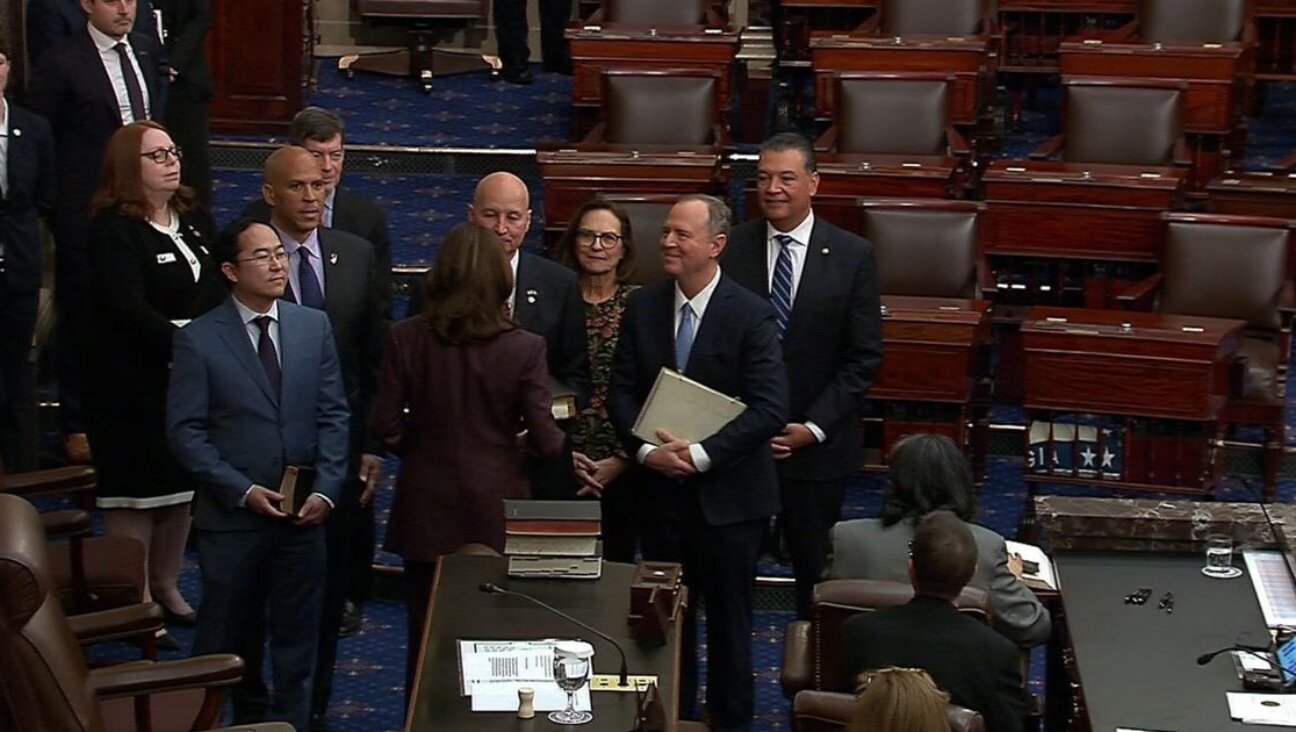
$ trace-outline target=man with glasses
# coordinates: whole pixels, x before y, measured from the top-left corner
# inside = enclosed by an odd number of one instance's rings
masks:
[[[62,426],[70,459],[86,462],[90,457],[80,413],[80,332],[91,280],[88,250],[88,213],[93,192],[97,188],[108,140],[119,127],[134,121],[161,117],[162,105],[163,54],[156,38],[132,30],[137,15],[136,0],[79,0],[86,17],[80,31],[64,37],[43,53],[32,75],[28,100],[31,110],[47,119],[53,128],[57,153],[57,190],[52,222],[56,246],[56,293],[58,312],[59,397]]]
[[[346,470],[350,418],[337,349],[325,313],[280,299],[288,283],[288,258],[276,232],[267,225],[241,220],[219,236],[212,251],[231,289],[230,299],[176,333],[168,398],[168,432],[172,453],[198,480],[194,501],[194,521],[202,581],[202,596],[193,653],[235,653],[247,660],[244,677],[231,693],[235,724],[285,720],[301,731],[308,728],[312,676],[324,593],[326,558],[323,522],[341,499]],[[315,475],[300,508],[285,506],[279,488],[289,465]],[[273,693],[269,693],[259,671],[267,635],[271,646]]]

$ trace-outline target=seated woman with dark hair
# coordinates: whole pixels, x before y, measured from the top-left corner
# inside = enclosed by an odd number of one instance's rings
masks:
[[[861,674],[856,702],[847,731],[854,732],[946,732],[950,729],[948,718],[949,695],[939,689],[926,670],[915,668],[887,667]]]
[[[969,585],[990,592],[994,627],[1023,648],[1045,643],[1052,629],[1049,614],[1032,592],[1020,579],[1021,563],[1008,557],[1004,538],[988,528],[972,523],[976,511],[971,468],[963,454],[949,437],[931,434],[914,434],[899,441],[893,449],[880,517],[839,522],[831,531],[832,557],[824,575],[825,579],[872,579],[908,582],[908,549],[917,521],[932,511],[946,509],[968,523],[978,546],[978,569]]]

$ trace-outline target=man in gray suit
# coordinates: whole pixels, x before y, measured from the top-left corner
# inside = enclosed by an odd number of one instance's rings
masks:
[[[340,498],[346,467],[349,414],[338,357],[327,317],[322,312],[279,301],[287,282],[286,255],[274,231],[263,224],[241,222],[220,236],[213,252],[232,288],[230,299],[176,333],[167,414],[171,450],[197,480],[194,517],[203,590],[193,653],[231,652],[259,660],[268,633],[271,644],[274,694],[270,695],[253,665],[232,694],[236,724],[280,719],[304,730],[308,724],[310,687],[324,587],[325,561],[323,522]],[[312,491],[298,511],[283,505],[278,488],[288,465],[315,470]]]
[[[1004,538],[992,530],[971,522],[976,512],[971,468],[961,450],[947,436],[921,433],[902,438],[893,449],[880,517],[839,522],[830,533],[832,557],[824,575],[825,579],[871,579],[908,582],[909,551],[917,523],[929,512],[946,508],[966,522],[977,547],[977,570],[968,584],[990,592],[994,628],[1022,648],[1043,644],[1051,634],[1050,614],[1020,578],[1022,571],[1020,557],[1008,555]]]

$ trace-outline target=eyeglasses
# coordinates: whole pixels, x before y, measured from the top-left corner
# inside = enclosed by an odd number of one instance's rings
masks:
[[[286,251],[282,249],[278,249],[272,253],[264,250],[258,251],[250,257],[235,260],[239,262],[249,262],[264,267],[269,267],[272,260],[278,263],[286,263],[288,259],[288,255]]]
[[[141,154],[141,157],[149,159],[158,164],[166,164],[170,159],[174,158],[177,162],[180,161],[183,155],[181,150],[177,147],[160,148]]]
[[[622,235],[612,232],[597,232],[580,228],[577,233],[577,242],[583,246],[592,247],[596,241],[606,248],[613,248],[620,244],[624,238]]]

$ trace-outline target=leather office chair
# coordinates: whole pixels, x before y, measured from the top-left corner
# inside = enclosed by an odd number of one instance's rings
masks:
[[[1063,132],[1047,141],[1030,154],[1031,159],[1045,159],[1059,152],[1063,161],[1104,164],[1155,166],[1189,165],[1190,156],[1184,140],[1184,108],[1185,84],[1167,81],[1126,79],[1117,80],[1071,78],[1063,80]]]
[[[717,72],[694,69],[662,70],[626,70],[604,70],[602,77],[602,99],[601,120],[583,142],[625,146],[666,146],[690,148],[718,148],[730,144],[723,122],[723,103],[719,97],[720,79]]]
[[[854,614],[905,604],[914,596],[910,584],[877,580],[848,579],[823,581],[815,585],[811,620],[797,620],[786,626],[781,681],[784,696],[791,699],[802,690],[836,691],[846,685],[840,677],[840,632],[842,623]],[[982,590],[966,586],[956,602],[958,609],[989,625],[991,621],[989,594]]]
[[[1144,42],[1179,43],[1223,43],[1241,41],[1254,44],[1256,32],[1252,21],[1250,3],[1246,0],[1139,0],[1135,20],[1122,28],[1128,35]]]
[[[848,726],[856,701],[855,695],[839,692],[804,690],[797,693],[793,700],[793,729],[797,732],[839,732]],[[980,713],[964,707],[950,704],[948,711],[949,729],[953,732],[985,732],[984,720]]]
[[[976,36],[993,34],[995,26],[994,17],[986,0],[883,0],[878,7],[878,11],[865,21],[860,30],[887,36],[902,37],[918,35],[941,36]]]
[[[699,26],[718,28],[726,26],[727,20],[723,11],[723,4],[710,0],[671,0],[667,3],[660,0],[604,0],[601,8],[585,20],[586,24],[604,22],[625,26],[639,26],[657,28]]]
[[[1124,307],[1156,310],[1166,313],[1246,320],[1247,324],[1240,350],[1240,394],[1233,394],[1219,416],[1224,428],[1251,423],[1264,430],[1263,482],[1266,501],[1274,497],[1277,473],[1282,459],[1286,373],[1291,344],[1291,325],[1294,306],[1291,276],[1292,247],[1296,245],[1296,221],[1243,216],[1163,213],[1166,230],[1166,247],[1161,273],[1150,276],[1117,298]]]
[[[56,497],[72,499],[78,508],[42,512],[41,516],[48,538],[62,540],[49,546],[50,571],[64,606],[71,615],[141,603],[146,578],[145,549],[137,540],[127,537],[90,536],[90,512],[92,508],[97,476],[91,466],[70,466],[8,475],[0,463],[0,494],[10,494],[25,498]]]
[[[0,495],[0,683],[18,729],[75,732],[127,729],[149,730],[210,729],[221,713],[221,687],[232,685],[241,678],[243,663],[236,655],[214,655],[167,662],[136,661],[90,671],[68,619],[63,613],[48,572],[43,528],[34,506],[15,495]],[[289,732],[291,725],[263,725],[252,728],[266,732]],[[150,611],[156,617],[161,611],[152,605]]]
[[[968,154],[968,146],[961,134],[953,126],[950,108],[950,99],[953,77],[937,74],[911,73],[840,73],[835,81],[836,121],[816,142],[816,150],[843,155],[891,154],[900,155],[947,156]]]
[[[616,203],[624,210],[630,220],[636,265],[630,281],[635,284],[649,284],[665,278],[660,245],[662,228],[671,207],[678,197],[666,195],[628,195],[615,194],[599,196],[601,199]]]
[[[477,53],[435,50],[435,44],[444,40],[458,28],[485,22],[487,3],[482,0],[353,0],[353,10],[367,23],[379,25],[401,25],[407,27],[409,39],[407,49],[363,54],[352,54],[340,57],[337,69],[353,77],[355,70],[409,77],[418,81],[425,92],[430,92],[434,76],[444,76],[493,68]]]
[[[880,294],[951,298],[976,298],[978,293],[978,272],[982,270],[979,219],[985,209],[984,203],[965,201],[866,199],[859,202],[863,222],[862,235],[873,244]]]

